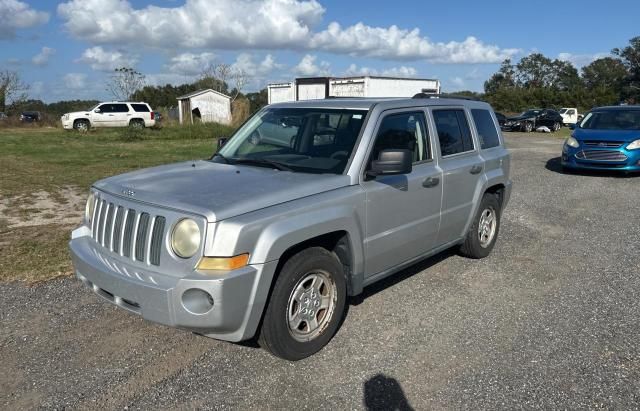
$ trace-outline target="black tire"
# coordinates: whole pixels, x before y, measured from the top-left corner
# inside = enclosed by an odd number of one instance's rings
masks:
[[[526,122],[522,127],[522,131],[528,133],[529,133],[533,131],[533,127],[532,123],[528,122]]]
[[[552,131],[555,132],[559,131],[561,129],[562,125],[560,122],[555,122],[552,127]]]
[[[313,247],[304,250],[294,255],[285,262],[280,271],[274,286],[272,294],[266,308],[258,341],[261,346],[276,356],[291,361],[296,361],[307,357],[321,350],[331,339],[339,328],[345,311],[346,297],[346,282],[342,265],[335,255],[321,247]],[[323,315],[322,308],[315,309],[310,317],[317,321],[319,316],[321,325],[315,329],[318,334],[303,342],[300,335],[296,337],[293,333],[302,333],[305,329],[292,330],[290,324],[291,308],[296,305],[294,295],[296,290],[304,289],[304,286],[315,273],[320,273],[330,279],[326,287],[327,299],[333,302],[332,308],[327,308]],[[299,304],[297,312],[304,311],[303,306]],[[308,323],[302,328],[311,328]],[[313,301],[310,297],[311,304],[313,308]],[[317,295],[325,296],[319,292]],[[300,325],[305,324],[303,320]]]
[[[485,193],[481,201],[479,208],[463,243],[460,248],[460,254],[468,258],[479,259],[486,257],[490,254],[495,244],[499,234],[500,222],[501,216],[500,203],[497,195],[489,193]],[[491,235],[491,240],[487,243],[483,244],[481,240],[481,235],[479,229],[483,216],[488,210],[493,210],[495,221],[495,229]]]
[[[143,129],[145,128],[145,124],[143,120],[139,119],[132,119],[129,124],[129,126],[135,128],[139,129]]]
[[[89,131],[90,127],[90,123],[88,120],[84,120],[80,119],[82,120],[76,120],[73,125],[73,127],[76,131],[81,132],[85,132]]]

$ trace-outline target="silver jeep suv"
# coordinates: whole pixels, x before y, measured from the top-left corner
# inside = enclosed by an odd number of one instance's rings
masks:
[[[490,254],[498,236],[501,214],[511,195],[510,161],[493,109],[485,102],[418,96],[412,99],[334,99],[276,104],[262,109],[238,130],[209,160],[191,161],[136,171],[95,182],[87,202],[84,225],[73,231],[70,247],[77,277],[97,295],[148,320],[235,343],[256,336],[263,347],[284,359],[297,360],[315,353],[328,343],[341,323],[348,297],[358,295],[365,287],[445,249],[456,246],[465,257],[482,258]]]

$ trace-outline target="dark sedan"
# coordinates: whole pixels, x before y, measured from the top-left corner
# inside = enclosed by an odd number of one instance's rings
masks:
[[[507,120],[502,128],[506,131],[516,131],[531,132],[541,126],[546,126],[553,132],[557,131],[562,127],[563,119],[561,115],[556,110],[548,109],[530,109],[517,116],[507,118]]]
[[[40,112],[36,111],[25,111],[21,113],[20,117],[20,121],[23,122],[29,123],[33,122],[37,122],[41,120],[41,116]]]

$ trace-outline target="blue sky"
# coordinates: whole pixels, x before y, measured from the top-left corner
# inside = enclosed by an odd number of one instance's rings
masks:
[[[104,83],[116,66],[133,66],[146,75],[150,84],[190,82],[206,65],[224,62],[251,75],[246,91],[262,88],[269,82],[292,79],[297,76],[370,74],[438,78],[446,91],[467,89],[481,91],[483,83],[498,67],[501,60],[507,57],[517,60],[536,50],[550,57],[566,59],[580,66],[609,53],[612,48],[625,46],[629,39],[640,34],[637,19],[640,14],[640,2],[611,0],[605,3],[592,1],[528,2],[525,7],[506,1],[485,2],[460,0],[454,2],[402,1],[374,3],[370,1],[304,0],[70,0],[64,1],[34,0],[0,0],[0,68],[18,71],[24,80],[31,85],[30,96],[50,102],[62,99],[108,99]]]

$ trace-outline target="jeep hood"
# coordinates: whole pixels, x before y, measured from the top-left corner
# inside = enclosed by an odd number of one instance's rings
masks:
[[[297,173],[253,166],[222,164],[198,160],[144,169],[107,178],[94,184],[97,189],[129,199],[204,216],[211,223],[264,208],[343,187],[349,185],[349,177],[345,175]]]

